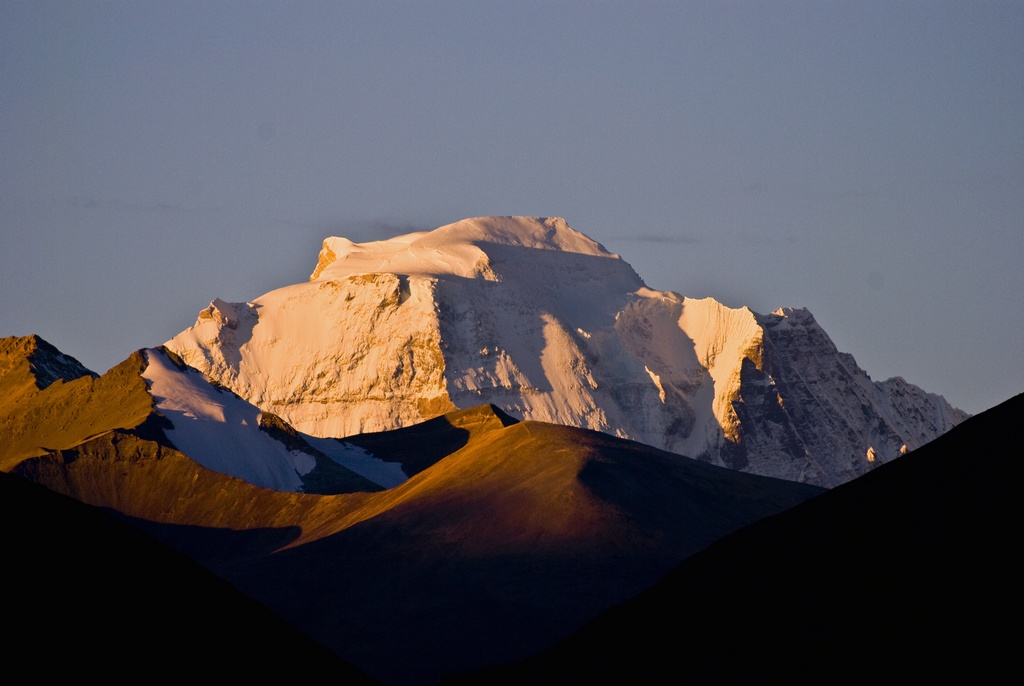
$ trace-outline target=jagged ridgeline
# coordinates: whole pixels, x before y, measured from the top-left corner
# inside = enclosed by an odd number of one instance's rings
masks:
[[[597,430],[743,471],[830,486],[845,482],[936,437],[967,417],[944,400],[898,378],[874,383],[849,355],[840,352],[807,310],[781,309],[766,315],[648,288],[628,263],[557,218],[489,217],[463,220],[434,230],[360,244],[336,236],[325,240],[310,281],[280,288],[244,304],[214,300],[191,327],[164,344],[189,364],[254,405],[314,437],[341,437],[408,426],[454,409],[492,404],[513,416]]]

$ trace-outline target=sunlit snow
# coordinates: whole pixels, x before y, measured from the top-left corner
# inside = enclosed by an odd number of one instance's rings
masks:
[[[248,303],[213,302],[193,326],[166,343],[189,364],[308,435],[339,437],[412,425],[453,409],[492,403],[516,417],[594,429],[718,463],[731,451],[730,465],[764,474],[833,485],[856,474],[849,465],[869,441],[884,462],[908,440],[910,448],[952,426],[959,415],[943,401],[899,379],[876,383],[832,343],[807,310],[783,308],[769,315],[648,288],[628,263],[555,217],[481,217],[382,241],[357,243],[338,237],[326,238],[310,281],[274,290]],[[849,426],[823,435],[810,427],[838,417]],[[771,403],[772,413],[751,412],[759,403]],[[742,428],[737,406],[744,411],[749,424]]]

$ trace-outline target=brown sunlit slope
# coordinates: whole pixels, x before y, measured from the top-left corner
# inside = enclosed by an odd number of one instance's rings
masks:
[[[207,469],[173,448],[127,431],[113,430],[66,449],[25,459],[11,468],[12,473],[89,504],[110,509],[140,522],[213,528],[225,531],[257,531],[261,534],[239,537],[228,549],[239,555],[265,554],[283,546],[313,540],[347,528],[390,507],[401,494],[393,491],[326,496],[261,489],[231,476]],[[502,420],[488,407],[459,411],[433,422],[433,432],[453,436],[478,436],[503,427]],[[193,554],[192,534],[170,527],[175,548]],[[224,549],[212,546],[218,560],[227,556]],[[201,535],[204,548],[210,537]],[[238,547],[240,539],[247,543],[243,550]]]
[[[24,460],[64,450],[65,459],[75,458],[82,444],[98,441],[102,444],[113,444],[129,434],[164,448],[175,448],[167,433],[178,422],[185,424],[194,421],[185,410],[172,412],[173,423],[158,406],[144,373],[155,357],[202,392],[201,385],[214,388],[194,370],[190,370],[171,354],[159,349],[140,350],[99,378],[37,336],[0,339],[0,471],[12,471]],[[254,442],[270,449],[275,442],[281,447],[277,456],[286,451],[302,451],[315,465],[300,476],[303,492],[340,493],[382,490],[380,486],[334,461],[308,444],[306,438],[280,419],[252,408],[252,415],[259,418],[244,429],[251,434],[263,434],[268,440]],[[218,462],[229,465],[233,462],[242,474],[246,464],[274,456],[233,450],[234,461],[226,456]],[[224,389],[216,389],[217,401],[236,406],[245,402]],[[213,426],[211,436],[221,429],[228,434],[233,429],[225,422]],[[190,458],[204,461],[193,453]],[[221,438],[220,444],[231,444]]]
[[[332,534],[261,559],[214,567],[220,574],[347,659],[390,684],[429,684],[442,674],[524,657],[569,634],[598,612],[646,588],[679,561],[728,532],[821,492],[816,488],[721,469],[594,432],[533,422],[522,422],[486,433],[400,486],[369,498],[386,502],[377,515]]]
[[[676,563],[737,528],[790,507],[820,492],[817,488],[722,469],[595,432],[532,422],[512,423],[490,405],[449,414],[417,432],[371,437],[377,450],[398,457],[416,476],[387,491],[327,496],[271,491],[205,468],[158,441],[126,430],[111,430],[67,448],[20,461],[13,472],[115,513],[204,565],[342,657],[390,684],[428,684],[444,674],[526,657],[574,631],[596,614],[649,586]]]
[[[145,364],[140,353],[135,353],[99,378],[87,372],[71,380],[59,378],[44,385],[37,383],[41,376],[31,363],[32,357],[40,357],[40,353],[52,362],[61,354],[36,336],[22,338],[5,338],[0,341],[0,420],[0,471],[6,471],[23,458],[74,445],[91,436],[114,429],[130,429],[140,427],[151,415],[153,401],[140,374]]]
[[[0,395],[10,400],[17,400],[24,396],[33,394],[57,382],[69,382],[84,376],[96,376],[76,359],[63,353],[36,335],[30,335],[23,337],[10,337],[0,338]]]
[[[479,673],[454,682],[468,684],[510,684],[566,681],[597,684],[650,683],[684,678],[697,683],[750,683],[768,681],[821,683],[843,678],[907,678],[915,680],[993,682],[1019,671],[1017,626],[1022,608],[1022,467],[1020,453],[1023,394],[966,421],[943,436],[900,459],[777,516],[765,519],[720,541],[686,561],[647,592],[600,617],[568,641],[516,667]]]
[[[317,678],[327,674],[337,684],[369,684],[376,683],[211,573],[131,527],[91,507],[11,475],[0,473],[0,543],[2,547],[0,615],[3,619],[5,669],[14,678],[112,682],[141,680],[144,674],[158,674],[162,679],[189,681]]]

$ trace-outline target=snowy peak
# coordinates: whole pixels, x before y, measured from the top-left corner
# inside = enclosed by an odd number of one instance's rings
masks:
[[[481,217],[458,222],[427,232],[416,232],[381,241],[355,243],[343,237],[330,237],[325,240],[315,269],[309,280],[342,278],[360,273],[388,273],[406,276],[439,276],[452,275],[467,278],[481,278],[493,281],[500,279],[493,269],[493,262],[510,254],[509,249],[558,251],[614,260],[620,259],[598,243],[571,228],[560,218],[520,217]]]
[[[768,315],[765,315],[760,318],[764,325],[772,327],[780,326],[784,327],[791,326],[818,326],[811,312],[805,308],[792,308],[780,307]]]
[[[463,220],[437,229],[427,234],[429,243],[437,246],[462,243],[505,245],[532,249],[551,250],[618,259],[618,255],[609,252],[600,244],[568,226],[564,219],[558,217],[552,218],[507,216],[503,217],[484,217]]]
[[[939,435],[963,417],[942,399],[908,387],[875,384],[850,355],[840,352],[806,309],[782,309],[767,315],[648,288],[628,263],[557,218],[481,217],[381,241],[358,244],[339,237],[327,238],[310,281],[275,290],[244,304],[214,302],[191,327],[165,344],[188,363],[265,411],[279,415],[298,430],[317,436],[341,437],[408,426],[458,408],[492,404],[515,417],[598,430],[735,469],[829,486],[839,484]]]

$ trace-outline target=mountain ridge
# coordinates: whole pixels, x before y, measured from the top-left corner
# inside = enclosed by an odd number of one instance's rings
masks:
[[[183,423],[214,411],[209,398],[216,398],[227,421],[244,401],[222,389],[203,389],[194,370],[175,370],[164,352],[142,349],[105,376],[73,383],[119,389],[123,398],[78,396],[82,406],[101,401],[119,407],[139,405],[146,413],[112,417],[103,431],[95,432],[86,411],[83,427],[67,431],[66,446],[36,454],[17,453],[5,471],[114,514],[206,567],[345,660],[388,684],[428,684],[445,674],[525,657],[578,628],[591,616],[645,588],[678,562],[730,531],[819,494],[821,488],[724,469],[602,433],[535,421],[516,421],[491,405],[459,410],[417,426],[362,438],[364,448],[409,470],[410,478],[386,489],[325,494],[269,489],[205,466],[187,453],[204,448],[172,441]],[[145,375],[156,364],[199,393],[191,417],[167,414],[158,385],[147,386]],[[57,412],[35,429],[66,426]],[[43,399],[61,388],[39,392]],[[189,394],[171,394],[181,402]]]
[[[88,375],[35,390],[32,402],[0,401],[0,418],[33,422],[31,434],[46,437],[51,429],[60,440],[5,445],[4,470],[109,512],[199,563],[349,663],[392,686],[424,686],[444,676],[524,660],[568,637],[602,612],[649,589],[679,564],[759,520],[767,523],[830,492],[808,485],[726,469],[600,432],[512,417],[493,404],[457,410],[415,426],[352,438],[350,449],[399,466],[408,477],[393,486],[336,493],[277,491],[204,466],[187,452],[204,449],[171,441],[186,423],[206,421],[199,435],[209,435],[227,421],[280,442],[283,450],[314,450],[332,440],[304,435],[277,418],[256,419],[258,410],[227,389],[212,384],[165,350],[144,348],[98,379]],[[722,572],[731,592],[751,603],[763,601],[765,567],[746,563]],[[869,540],[922,517],[905,513],[888,523],[869,496],[859,507],[874,518],[865,535]],[[930,491],[925,477],[888,488],[910,507]],[[849,592],[850,581],[825,570],[815,576],[821,594]],[[0,358],[0,383],[25,380],[23,364]],[[837,383],[831,372],[845,368],[841,359],[814,369],[813,383]],[[984,480],[984,464],[966,461],[958,485]],[[166,394],[154,380],[157,370],[183,384],[183,390]],[[29,354],[19,341],[5,341],[17,357]],[[815,518],[816,525],[830,541],[829,518]],[[929,462],[911,451],[907,469]],[[848,499],[857,480],[833,490]],[[888,468],[868,475],[875,484],[893,471]],[[709,354],[724,355],[725,347],[709,346]],[[744,374],[760,371],[747,359]],[[168,397],[180,404],[173,414]]]

